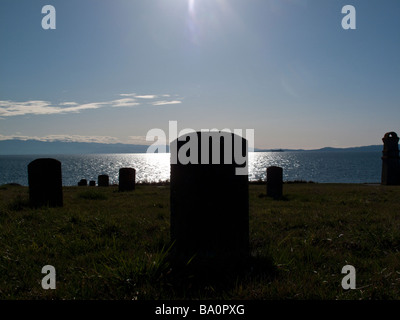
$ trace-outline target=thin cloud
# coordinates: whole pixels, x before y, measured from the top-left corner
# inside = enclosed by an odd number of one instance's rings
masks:
[[[79,105],[70,103],[65,107],[65,105],[61,105],[55,106],[47,101],[34,100],[30,101],[23,102],[5,101],[0,101],[0,117],[7,117],[25,115],[48,115],[53,114],[74,113],[79,112],[83,110],[90,109],[96,109],[101,107],[103,105],[100,103],[92,103]]]
[[[167,101],[163,100],[165,101],[157,101],[152,103],[152,105],[156,106],[165,105],[178,104],[182,103],[182,101],[176,100],[171,101]]]
[[[107,144],[120,142],[118,138],[109,136],[92,136],[70,135],[49,135],[41,137],[35,136],[13,135],[0,135],[0,140],[23,140],[21,141],[33,140],[45,142],[82,142],[101,143],[105,143]]]
[[[141,104],[135,101],[137,100],[129,98],[123,98],[125,99],[120,99],[114,100],[109,102],[111,106],[116,107],[131,107],[136,106]]]
[[[75,102],[62,102],[64,103],[60,103],[59,105],[64,106],[72,106],[79,105]]]
[[[147,140],[146,141],[146,136],[129,136],[128,138],[128,142],[134,144],[147,145],[149,144]]]
[[[134,97],[137,97],[135,98],[142,99],[154,99],[158,97],[157,95],[138,95]]]
[[[140,95],[139,95],[135,93],[123,93],[121,94],[120,95],[120,96],[125,97],[132,97],[140,99],[154,99],[158,97],[158,96],[154,94]]]
[[[29,114],[49,114],[58,112],[59,108],[51,106],[51,105],[48,101],[35,100],[23,102],[15,102],[7,100],[8,101],[0,101],[0,116],[3,117],[15,116]]]
[[[79,113],[85,110],[91,110],[108,107],[116,108],[121,107],[135,107],[148,104],[155,106],[174,104],[180,104],[180,100],[167,101],[165,98],[169,97],[170,95],[165,94],[161,96],[165,100],[157,100],[160,98],[157,94],[138,95],[134,93],[124,93],[119,95],[121,98],[109,101],[97,102],[93,102],[81,104],[73,101],[62,102],[57,104],[48,101],[40,100],[23,101],[23,102],[7,100],[0,100],[0,119],[4,119],[8,117],[30,115],[48,115],[74,113]],[[147,100],[146,102],[136,100]]]
[[[136,93],[127,93],[129,94],[124,93],[119,95],[121,96],[132,97],[136,96]]]
[[[77,105],[72,107],[64,108],[63,107],[62,113],[78,112],[84,110],[93,109],[97,109],[102,107],[106,104],[104,103],[89,103],[87,104]]]

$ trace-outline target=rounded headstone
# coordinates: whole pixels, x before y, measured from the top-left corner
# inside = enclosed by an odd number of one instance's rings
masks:
[[[136,170],[132,168],[120,168],[119,171],[119,191],[131,191],[135,189],[135,182]]]
[[[382,139],[384,145],[382,155],[382,165],[381,184],[386,185],[400,185],[400,163],[399,150],[398,146],[399,138],[395,132],[387,132]]]
[[[275,199],[282,197],[283,191],[283,169],[280,167],[276,166],[272,166],[267,168],[267,196],[269,196]]]
[[[207,133],[193,132],[179,138],[171,143],[171,160],[170,193],[171,213],[170,222],[171,239],[174,244],[173,256],[175,261],[186,263],[194,256],[194,262],[209,267],[213,266],[221,267],[234,264],[247,258],[249,254],[249,210],[247,140],[231,133],[221,132],[211,132]],[[221,157],[219,164],[212,159],[219,153]],[[233,155],[238,155],[237,160]],[[192,161],[187,161],[189,156]],[[226,155],[223,150],[227,150]]]
[[[103,187],[108,187],[109,185],[109,176],[107,175],[99,175],[98,178],[98,186]]]
[[[94,180],[90,180],[92,181],[89,181],[89,186],[93,186],[91,187],[96,186],[96,182]]]
[[[62,176],[61,162],[55,159],[49,158],[41,158],[33,161],[28,164],[28,174],[29,194],[30,204],[36,207],[43,206],[57,207],[63,206]]]

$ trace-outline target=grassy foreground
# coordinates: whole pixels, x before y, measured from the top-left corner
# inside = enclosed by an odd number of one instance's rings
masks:
[[[28,204],[28,187],[0,185],[0,299],[224,299],[400,299],[400,188],[376,185],[299,183],[284,185],[284,199],[276,201],[266,197],[265,185],[250,184],[250,243],[253,256],[262,261],[271,261],[271,266],[263,270],[264,264],[260,263],[239,276],[231,275],[221,283],[196,281],[196,275],[187,275],[178,282],[170,276],[170,269],[166,257],[169,241],[169,186],[139,185],[134,192],[119,193],[116,187],[103,188],[93,187],[64,187],[64,208],[31,209]],[[41,271],[46,264],[56,268],[56,290],[44,290],[40,284],[44,275]],[[346,264],[356,268],[356,290],[344,290],[340,284],[344,276],[341,271]]]

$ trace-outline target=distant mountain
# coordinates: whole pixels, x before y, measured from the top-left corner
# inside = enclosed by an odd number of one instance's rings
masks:
[[[0,143],[0,155],[17,155],[40,154],[44,155],[49,154],[84,154],[117,153],[146,153],[147,151],[148,145],[138,145],[117,143],[115,144],[76,142],[70,142],[56,141],[50,142],[35,140],[2,140]],[[298,149],[254,149],[255,152],[285,152],[290,151],[307,152],[324,151],[322,152],[345,151],[357,152],[376,151],[382,152],[383,146],[379,145],[372,145],[370,146],[366,146],[346,148],[335,148],[327,147],[319,149],[310,150]]]
[[[333,152],[337,151],[356,152],[374,152],[379,151],[380,153],[383,149],[383,145],[372,145],[368,146],[364,146],[354,147],[342,148],[326,147],[318,149],[307,150],[303,149],[256,149],[253,151],[258,152],[286,152],[290,151],[305,152]]]
[[[75,142],[65,142],[59,141],[49,142],[34,140],[4,140],[0,142],[0,155],[16,155],[39,154],[88,154],[111,153],[146,153],[148,146],[146,145],[120,144],[122,143],[112,144],[97,143]]]

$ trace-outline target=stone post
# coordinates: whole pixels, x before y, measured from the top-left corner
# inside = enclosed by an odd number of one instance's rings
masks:
[[[78,182],[78,186],[87,186],[87,180],[86,179],[82,179]]]
[[[135,189],[135,182],[136,170],[132,168],[120,168],[119,173],[119,191],[131,191]]]
[[[399,150],[398,146],[399,138],[395,132],[387,132],[382,139],[384,145],[382,155],[382,166],[381,185],[400,185],[400,165]]]
[[[43,206],[58,207],[63,207],[62,177],[61,162],[55,159],[47,158],[41,158],[33,161],[28,164],[29,199],[32,206],[37,207]]]
[[[99,175],[98,178],[98,186],[103,187],[108,187],[109,185],[109,176],[107,175]]]
[[[272,166],[267,168],[267,196],[271,197],[275,199],[280,199],[278,198],[282,197],[283,191],[283,170],[281,167],[273,166]]]

